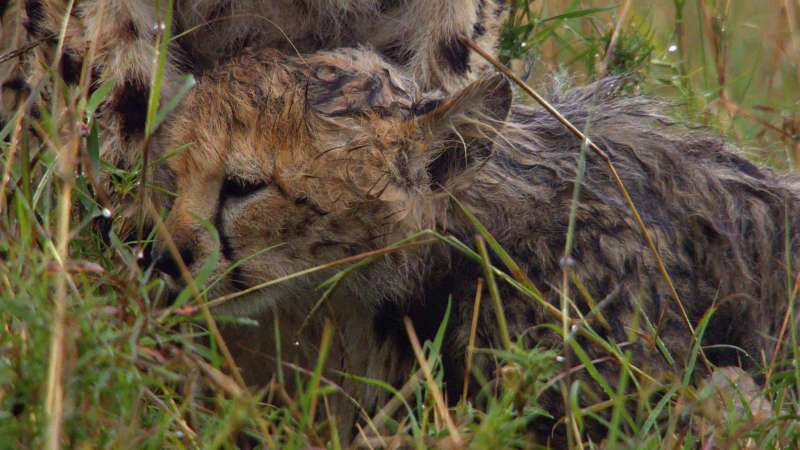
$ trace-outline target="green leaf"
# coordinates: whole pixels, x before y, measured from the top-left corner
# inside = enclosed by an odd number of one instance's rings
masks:
[[[661,414],[661,413],[666,406],[672,399],[680,387],[679,385],[672,385],[667,392],[659,401],[648,417],[640,432],[641,436],[646,436],[649,432],[651,428],[655,425]]]
[[[438,354],[440,351],[450,317],[452,304],[452,296],[449,296],[447,305],[446,310],[432,344],[432,349],[434,353]]]
[[[105,99],[114,87],[116,84],[116,79],[112,78],[104,83],[92,93],[86,107],[86,113],[87,121],[91,119],[99,106]]]
[[[145,130],[148,135],[152,133],[155,129],[154,125],[161,97],[164,80],[165,71],[168,60],[169,43],[171,39],[173,16],[173,0],[168,0],[166,8],[166,16],[157,24],[162,27],[162,32],[158,39],[158,44],[156,52],[157,59],[156,64],[155,71],[151,80],[150,95],[148,101]]]
[[[178,105],[188,94],[196,84],[194,77],[190,74],[183,76],[182,78],[182,82],[176,94],[169,99],[165,103],[156,115],[152,127],[151,132],[155,131],[166,118],[169,113],[175,109]]]
[[[491,234],[488,230],[472,212],[456,198],[451,195],[451,199],[455,202],[473,226],[484,239],[492,250],[500,259],[511,273],[514,278],[530,290],[536,293],[540,298],[543,297],[540,290],[535,286],[522,269]]]
[[[87,139],[87,151],[90,161],[92,174],[94,179],[98,179],[100,175],[101,163],[100,156],[99,128],[96,120],[92,120],[91,125],[90,133]]]
[[[695,328],[695,334],[696,340],[693,345],[691,355],[684,374],[683,385],[685,386],[689,386],[697,361],[699,355],[702,350],[701,345],[705,331],[712,317],[716,311],[716,308],[710,307],[705,313]],[[689,333],[688,329],[685,333]]]
[[[616,9],[616,7],[606,7],[604,8],[591,8],[580,10],[572,11],[562,14],[543,19],[540,22],[544,23],[549,21],[564,20],[582,17]]]

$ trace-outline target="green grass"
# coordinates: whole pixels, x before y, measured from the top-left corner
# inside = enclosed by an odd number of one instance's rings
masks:
[[[122,242],[114,233],[106,243],[93,225],[106,213],[96,200],[91,186],[101,168],[93,120],[103,89],[92,100],[65,89],[55,80],[59,94],[37,118],[22,114],[1,130],[0,191],[0,448],[45,448],[60,427],[62,445],[73,448],[235,448],[244,435],[271,448],[346,448],[326,421],[318,421],[314,411],[324,410],[333,387],[322,379],[325,351],[309,375],[285,368],[273,385],[258,391],[246,392],[225,364],[225,354],[213,338],[213,325],[203,313],[185,314],[163,310],[158,301],[164,286],[136,265],[142,242]],[[631,74],[627,88],[677,99],[686,118],[718,128],[758,160],[782,170],[800,165],[800,4],[792,1],[754,2],[747,0],[658,0],[632,3],[623,21],[619,20],[626,1],[516,0],[514,17],[504,33],[502,57],[535,86],[559,69],[582,83],[605,73]],[[462,402],[449,412],[465,446],[479,449],[528,448],[534,445],[525,429],[548,412],[540,407],[544,392],[556,393],[567,407],[566,423],[572,447],[599,448],[599,443],[580,436],[589,418],[607,423],[608,436],[603,448],[797,448],[800,444],[800,378],[796,326],[784,340],[788,358],[773,366],[759,395],[771,402],[773,415],[753,418],[745,411],[720,420],[718,397],[694,384],[694,363],[669,385],[645,385],[625,350],[582,329],[585,338],[605,347],[623,363],[618,383],[606,383],[569,329],[565,340],[610,399],[582,408],[576,399],[584,387],[566,373],[557,353],[510,343],[494,354],[501,368],[496,386],[486,388],[476,404]],[[434,395],[442,378],[438,340],[422,344],[429,373],[416,375],[385,409],[395,414],[369,444],[401,443],[413,448],[434,448],[451,442],[452,436]],[[510,283],[532,299],[538,296],[535,286],[514,279],[515,263],[484,232],[477,252],[446,237],[428,234],[484,263],[488,283]],[[141,171],[116,171],[116,188],[136,194]],[[148,115],[148,131],[154,131],[164,114],[156,108],[159,92],[156,83]],[[499,256],[504,266],[490,268],[487,250]],[[502,304],[495,289],[483,301]],[[731,405],[738,397],[730,392],[721,397]],[[322,349],[330,343],[331,335],[323,332]],[[48,139],[33,139],[29,126]],[[362,380],[391,389],[380,380]]]

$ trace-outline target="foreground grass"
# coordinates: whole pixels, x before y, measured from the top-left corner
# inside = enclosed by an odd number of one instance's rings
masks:
[[[139,267],[143,241],[124,242],[112,233],[106,242],[98,229],[111,218],[95,198],[91,182],[100,168],[92,135],[93,101],[67,91],[35,117],[20,115],[0,131],[3,153],[0,201],[0,448],[38,448],[51,444],[59,424],[62,445],[77,448],[229,448],[258,444],[271,448],[346,447],[329,424],[313,412],[326,409],[327,399],[337,388],[324,380],[323,363],[310,373],[290,370],[260,391],[246,391],[225,365],[225,357],[214,340],[206,317],[192,310],[165,310],[159,301],[164,286]],[[504,57],[534,81],[561,67],[581,81],[605,73],[634,73],[629,88],[672,96],[683,102],[685,116],[717,127],[751,150],[754,157],[780,168],[797,167],[799,106],[797,9],[790,0],[754,10],[749,1],[656,1],[652,6],[554,0],[520,5],[504,39]],[[553,418],[566,425],[573,447],[599,447],[581,433],[591,419],[606,424],[605,448],[797,448],[800,444],[800,374],[796,327],[789,327],[787,360],[771,365],[757,394],[772,406],[734,409],[740,394],[730,391],[720,397],[697,383],[693,365],[670,383],[644,384],[630,364],[623,364],[621,382],[606,386],[610,399],[585,408],[576,405],[581,388],[555,352],[517,347],[496,354],[502,368],[495,384],[488,384],[479,406],[463,402],[446,413],[435,400],[441,377],[437,341],[424,344],[426,374],[421,371],[383,409],[392,419],[367,424],[362,443],[366,448],[399,445],[423,448],[463,445],[475,448],[528,448],[534,446],[526,430],[548,413],[539,407],[543,393],[554,392],[567,404],[568,416]],[[136,193],[138,173],[116,173],[117,188]],[[617,343],[606,343],[625,362],[626,355]],[[591,372],[593,361],[574,361]],[[33,139],[30,127],[46,140]]]

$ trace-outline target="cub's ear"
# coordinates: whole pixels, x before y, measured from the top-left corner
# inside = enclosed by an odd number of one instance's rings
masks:
[[[471,122],[485,120],[501,122],[507,119],[511,108],[512,100],[512,92],[509,80],[504,76],[499,74],[494,76],[475,81],[460,91],[449,97],[438,101],[435,107],[421,107],[425,111],[420,118],[422,125],[428,127],[433,131],[455,127],[457,131],[470,131],[465,129],[461,130],[459,126]]]
[[[472,83],[460,91],[438,103],[435,107],[423,108],[428,111],[419,117],[420,124],[430,132],[434,142],[431,148],[429,171],[433,185],[444,186],[449,179],[487,157],[491,150],[493,143],[499,139],[504,123],[509,118],[512,102],[512,90],[508,79],[502,75],[495,75]]]

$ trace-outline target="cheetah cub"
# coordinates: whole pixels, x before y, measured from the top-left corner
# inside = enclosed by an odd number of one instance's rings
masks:
[[[190,146],[160,167],[155,178],[177,194],[164,223],[191,273],[198,276],[209,255],[222,255],[211,277],[222,276],[209,292],[215,312],[255,316],[263,324],[257,328],[228,328],[226,336],[251,383],[270,380],[275,351],[273,323],[280,323],[283,357],[304,368],[314,365],[323,319],[330,318],[338,333],[325,376],[336,382],[371,415],[387,399],[384,391],[340,375],[341,371],[401,385],[415,364],[402,318],[409,317],[422,340],[433,337],[449,307],[449,318],[441,353],[448,399],[460,398],[477,279],[485,274],[471,251],[436,241],[379,254],[341,280],[321,307],[311,314],[322,292],[317,287],[335,272],[317,270],[281,283],[263,283],[351,256],[384,249],[422,230],[435,230],[470,246],[477,229],[465,210],[471,211],[521,267],[522,273],[497,279],[511,339],[529,348],[539,346],[563,352],[563,339],[550,324],[560,306],[563,271],[568,269],[581,284],[582,296],[574,297],[574,329],[625,347],[646,383],[682,369],[691,360],[693,343],[680,311],[602,158],[588,154],[569,261],[563,255],[581,144],[545,111],[514,103],[508,82],[499,76],[481,79],[447,96],[429,95],[402,71],[367,50],[350,49],[288,58],[273,51],[247,52],[207,75],[158,136],[160,149]],[[715,308],[701,341],[712,364],[757,369],[758,361],[746,355],[770,355],[787,303],[786,267],[796,267],[800,241],[792,237],[788,255],[784,227],[800,230],[800,179],[754,166],[718,138],[678,125],[663,115],[664,104],[645,98],[616,94],[617,79],[551,95],[554,105],[581,130],[590,121],[592,138],[608,152],[639,208],[694,327]],[[616,387],[620,360],[606,348],[581,337],[582,346],[609,384]],[[490,301],[478,311],[477,346],[498,349],[504,345]],[[181,276],[163,241],[156,242],[157,267],[178,284]],[[332,408],[344,430],[360,419],[353,404],[343,397]],[[583,377],[587,405],[605,397],[602,389],[577,366],[573,376]],[[478,352],[473,369],[491,378],[495,372],[495,359]],[[560,393],[541,399],[557,422],[564,414]],[[513,284],[523,276],[540,294],[527,294]],[[652,346],[659,338],[669,356]],[[491,259],[500,270],[509,272],[500,259]]]

